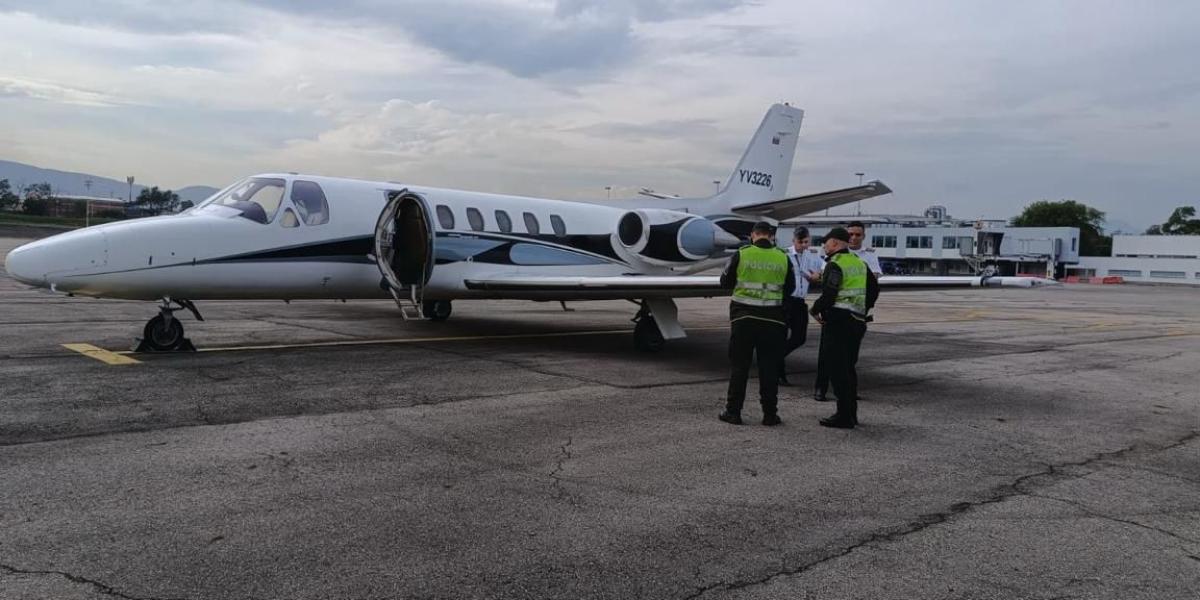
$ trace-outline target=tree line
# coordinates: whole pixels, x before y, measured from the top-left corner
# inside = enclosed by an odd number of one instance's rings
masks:
[[[1080,254],[1090,256],[1107,256],[1111,254],[1112,236],[1104,233],[1103,225],[1106,213],[1072,200],[1051,201],[1043,200],[1031,204],[1025,208],[1021,214],[1010,221],[1013,226],[1040,227],[1077,227],[1080,231]],[[1148,235],[1200,235],[1200,219],[1195,218],[1195,207],[1185,206],[1175,209],[1164,224],[1151,226],[1144,232]]]
[[[33,216],[46,216],[55,211],[60,200],[48,181],[27,185],[14,190],[8,179],[0,179],[0,211],[18,211]],[[177,193],[169,189],[162,190],[155,186],[141,190],[130,206],[136,210],[106,210],[93,213],[99,216],[121,218],[129,216],[150,216],[177,212],[193,206],[190,201],[182,201]],[[86,203],[73,201],[67,216],[83,216],[86,209]]]

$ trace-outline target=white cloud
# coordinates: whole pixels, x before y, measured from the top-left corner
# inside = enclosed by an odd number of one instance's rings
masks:
[[[709,0],[353,1],[346,3],[219,0],[214,3],[44,0],[0,3],[0,124],[8,159],[103,173],[153,170],[164,184],[221,183],[249,172],[288,169],[562,197],[594,196],[607,185],[700,194],[727,172],[768,104],[787,99],[807,111],[791,192],[843,186],[860,170],[889,182],[897,192],[868,206],[892,212],[946,203],[954,213],[1004,216],[1041,197],[1074,197],[1137,224],[1189,199],[1190,158],[1200,149],[1200,73],[1190,65],[1200,46],[1191,29],[1200,19],[1200,5],[1176,1],[1134,6],[1116,2],[1018,1],[996,5],[940,0],[906,3],[875,0],[846,4]]]
[[[125,102],[111,95],[96,91],[68,86],[53,82],[37,81],[13,77],[6,77],[0,76],[0,97],[21,97],[69,105],[92,106],[96,107],[115,106]]]

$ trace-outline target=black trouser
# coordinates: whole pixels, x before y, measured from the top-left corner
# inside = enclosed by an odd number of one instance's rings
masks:
[[[782,378],[786,376],[786,368],[784,360],[789,354],[806,343],[809,317],[807,305],[803,298],[786,298],[784,304],[787,322],[788,334],[779,363],[778,376]]]
[[[862,328],[862,333],[854,344],[852,350],[849,371],[849,377],[853,383],[857,399],[858,382],[856,366],[858,361],[862,338],[865,334],[866,328],[866,323],[860,321]],[[815,394],[822,396],[826,395],[829,385],[830,377],[828,372],[822,368],[819,360],[817,370],[815,381]],[[828,336],[827,331],[823,329],[818,351],[819,355],[824,354],[826,340]]]
[[[837,419],[852,422],[857,422],[857,379],[854,373],[854,362],[857,358],[866,326],[865,322],[853,317],[849,311],[835,308],[826,311],[818,363],[818,369],[826,374],[837,398]]]
[[[760,401],[764,415],[777,414],[778,367],[786,334],[786,327],[781,323],[755,318],[741,318],[732,322],[729,349],[729,356],[731,363],[731,374],[728,388],[726,412],[739,415],[743,406],[750,365],[757,350]]]

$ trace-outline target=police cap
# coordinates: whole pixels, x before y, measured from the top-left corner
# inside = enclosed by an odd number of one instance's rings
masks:
[[[765,221],[759,221],[754,224],[752,231],[754,233],[770,234],[774,233],[775,228],[769,222]]]
[[[850,240],[849,232],[845,228],[839,227],[835,227],[826,235],[826,239],[836,239],[848,243]]]

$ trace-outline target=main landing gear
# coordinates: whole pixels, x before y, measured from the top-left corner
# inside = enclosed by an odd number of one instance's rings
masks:
[[[634,334],[634,346],[638,351],[653,353],[660,351],[664,346],[666,341],[659,328],[657,322],[644,302],[633,319],[635,323]]]
[[[205,321],[192,302],[187,300],[174,300],[165,296],[161,301],[160,314],[149,320],[143,330],[143,337],[139,339],[135,351],[144,352],[196,351],[194,347],[188,338],[184,337],[184,329],[182,323],[174,316],[174,312],[183,309],[189,310],[198,321]]]
[[[422,302],[421,307],[422,316],[427,319],[437,322],[445,321],[450,317],[452,310],[452,305],[450,300],[427,300]]]
[[[679,322],[677,308],[672,299],[668,298],[649,298],[636,302],[640,308],[633,320],[635,324],[634,335],[634,345],[637,350],[645,352],[659,352],[665,345],[666,341],[685,338],[686,334]]]

